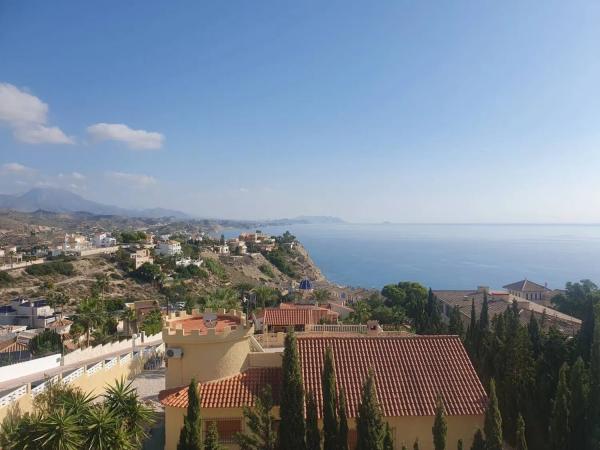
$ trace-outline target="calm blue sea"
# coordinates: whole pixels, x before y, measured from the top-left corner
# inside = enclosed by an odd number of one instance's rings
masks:
[[[289,229],[304,245],[328,279],[338,284],[379,288],[385,284],[405,280],[417,281],[435,289],[469,289],[483,284],[497,289],[506,284],[526,278],[556,288],[563,287],[566,282],[588,278],[600,284],[600,225],[431,225],[379,224],[375,225],[355,224],[320,224],[265,228],[264,232],[279,234]],[[228,237],[237,233],[229,232]]]

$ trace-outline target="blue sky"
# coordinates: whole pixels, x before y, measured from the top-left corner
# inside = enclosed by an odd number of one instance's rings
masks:
[[[0,192],[22,192],[35,185],[64,187],[91,199],[127,207],[172,207],[205,217],[270,218],[309,214],[336,215],[352,221],[443,222],[600,222],[600,2],[526,2],[302,1],[161,2],[0,1]]]

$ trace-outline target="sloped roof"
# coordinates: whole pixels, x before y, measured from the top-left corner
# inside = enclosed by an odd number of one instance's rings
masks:
[[[412,336],[405,337],[298,337],[298,347],[305,390],[315,392],[320,413],[322,406],[321,377],[324,351],[329,346],[333,350],[338,388],[343,388],[346,394],[349,417],[356,417],[363,383],[370,368],[374,371],[378,398],[384,416],[434,416],[437,394],[443,395],[448,415],[483,415],[487,399],[486,394],[459,338],[455,336]],[[277,405],[281,386],[281,368],[252,368],[236,376],[200,385],[203,408],[237,408],[245,405],[252,406],[261,387],[266,384],[271,384]],[[187,386],[160,392],[159,399],[163,405],[183,408],[187,407]]]
[[[262,388],[268,384],[271,386],[275,403],[279,404],[279,398],[281,379],[281,368],[251,368],[237,375],[217,381],[199,384],[202,408],[240,408],[244,406],[254,407],[255,400]],[[159,401],[166,406],[188,408],[188,386],[183,386],[159,392]]]
[[[291,307],[290,306],[275,308],[265,308],[263,318],[263,323],[268,326],[291,326],[313,324],[317,324],[323,318],[335,319],[339,316],[337,312],[324,308],[314,306],[302,307]]]
[[[503,288],[514,291],[526,292],[530,292],[549,291],[547,287],[533,282],[526,279],[520,281],[503,286]]]
[[[305,389],[315,391],[320,412],[322,405],[321,378],[325,348],[332,347],[338,389],[343,388],[346,394],[349,417],[357,417],[362,385],[370,368],[374,372],[378,398],[384,416],[431,416],[435,414],[436,398],[439,393],[444,397],[447,415],[479,415],[484,413],[487,400],[486,394],[458,336],[411,336],[407,337],[378,337],[310,338],[298,337],[298,344]]]

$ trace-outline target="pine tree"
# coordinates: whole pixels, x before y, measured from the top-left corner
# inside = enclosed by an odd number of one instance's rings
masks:
[[[358,409],[357,428],[357,445],[356,450],[382,450],[384,433],[384,427],[382,419],[381,412],[377,399],[374,376],[372,371],[370,371],[363,386],[360,405]]]
[[[457,335],[461,337],[461,339],[465,339],[465,334],[463,322],[461,316],[460,310],[458,306],[454,306],[451,312],[449,319],[449,323],[448,330],[449,334],[453,335]]]
[[[589,406],[588,405],[590,389],[589,382],[589,375],[583,359],[579,357],[574,364],[571,370],[569,383],[571,394],[571,401],[569,407],[569,412],[571,439],[570,438],[571,450],[584,449],[586,445],[588,431],[587,426]]]
[[[184,418],[184,424],[180,432],[179,443],[178,441],[177,450],[203,450],[202,427],[200,412],[200,402],[201,402],[197,384],[195,379],[192,379],[188,388],[188,403],[186,416]]]
[[[457,450],[463,450],[464,446],[463,448],[463,441],[462,439],[458,439],[457,444]]]
[[[432,428],[434,447],[435,450],[445,450],[446,446],[447,426],[446,420],[444,416],[445,414],[443,398],[440,396],[438,396],[437,400],[434,424]]]
[[[280,447],[289,450],[302,450],[306,449],[305,436],[304,399],[304,391],[300,368],[296,339],[295,335],[293,331],[289,331],[285,338],[282,366],[282,382],[281,391],[280,414],[281,419],[279,429]]]
[[[313,392],[312,391],[308,393],[306,400],[306,446],[307,450],[321,450],[321,437],[318,425],[318,416],[316,400]]]
[[[473,442],[471,448],[471,450],[486,450],[486,444],[482,432],[479,428],[474,435]]]
[[[498,401],[496,391],[495,381],[492,379],[490,382],[489,402],[486,410],[484,426],[485,440],[485,450],[503,450],[502,425],[502,420],[498,405]]]
[[[517,422],[516,443],[515,450],[528,450],[525,433],[525,423],[523,418],[521,414],[519,414]]]
[[[348,428],[347,411],[347,407],[344,388],[343,387],[340,391],[338,404],[339,426],[339,435],[337,441],[339,450],[348,450]]]
[[[324,365],[322,375],[323,409],[323,450],[337,450],[338,446],[337,440],[339,432],[339,426],[337,413],[338,407],[337,403],[336,384],[334,368],[333,353],[330,347],[326,348],[324,356]]]
[[[259,394],[254,408],[244,407],[244,415],[247,431],[243,433],[236,434],[235,439],[236,443],[240,446],[240,450],[277,450],[277,434],[274,428],[274,417],[270,414],[273,407],[273,399],[270,385],[266,385]]]
[[[216,422],[211,422],[207,432],[204,446],[204,450],[222,450],[223,448],[219,443],[219,437]]]
[[[383,450],[394,450],[394,444],[391,429],[388,423],[385,424],[385,429],[383,443]]]
[[[559,372],[559,380],[553,407],[550,428],[550,441],[553,449],[558,450],[563,450],[568,448],[569,436],[569,411],[568,407],[570,402],[570,394],[567,383],[567,378],[568,364],[564,363]]]

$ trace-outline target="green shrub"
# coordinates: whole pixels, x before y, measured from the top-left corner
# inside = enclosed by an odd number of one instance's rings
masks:
[[[58,274],[63,275],[70,276],[74,274],[75,272],[73,265],[69,262],[59,261],[55,261],[51,262],[29,266],[24,270],[30,275],[35,276],[46,276]]]
[[[8,286],[12,283],[13,279],[8,273],[4,271],[0,271],[0,286],[4,287]]]
[[[208,273],[204,270],[194,265],[190,265],[186,267],[177,267],[176,271],[177,277],[183,279],[197,278],[208,279]]]
[[[206,267],[210,273],[222,279],[226,278],[227,274],[224,268],[219,262],[215,260],[210,258],[206,258],[204,262]]]
[[[149,313],[145,316],[143,321],[139,329],[145,332],[147,336],[156,334],[162,330],[162,316],[160,310],[154,310]]]
[[[264,274],[271,278],[273,278],[275,275],[270,265],[262,264],[259,266],[259,270]]]
[[[29,343],[29,350],[34,356],[38,357],[54,353],[60,352],[62,348],[62,340],[60,335],[54,331],[47,329],[41,333],[32,338]]]

